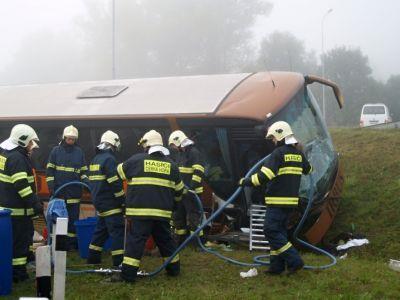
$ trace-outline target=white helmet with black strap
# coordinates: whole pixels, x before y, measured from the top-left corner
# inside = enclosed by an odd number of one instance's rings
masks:
[[[0,144],[0,147],[6,150],[11,150],[19,146],[25,148],[29,146],[32,141],[31,148],[38,148],[39,139],[35,131],[31,126],[24,124],[16,124],[12,129],[9,138]]]
[[[65,127],[63,131],[63,139],[68,138],[66,137],[71,138],[78,139],[78,134],[79,136],[78,129],[72,125],[69,126]]]
[[[165,155],[169,155],[170,154],[168,149],[167,149],[163,146],[163,142],[161,134],[155,130],[151,130],[147,132],[146,132],[140,140],[139,139],[138,145],[142,146],[145,149],[147,149],[147,152],[150,154],[157,152],[161,152]]]
[[[98,147],[100,149],[104,147],[101,145],[105,145],[108,144],[114,147],[118,150],[120,150],[121,146],[121,144],[119,136],[114,132],[110,130],[105,131],[101,137],[100,144]]]
[[[285,144],[294,144],[298,143],[297,139],[295,138],[292,130],[290,125],[287,122],[283,121],[277,121],[270,126],[267,133],[266,138],[269,139],[273,137],[279,142],[285,139]]]

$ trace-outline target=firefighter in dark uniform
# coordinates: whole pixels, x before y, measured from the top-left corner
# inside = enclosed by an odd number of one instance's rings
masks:
[[[35,256],[33,242],[35,241],[33,240],[34,234],[34,230],[33,221],[30,229],[31,233],[31,242],[29,248],[29,252],[27,262],[31,262],[35,261]],[[38,191],[37,186],[35,174],[35,170],[36,169],[32,168],[33,176],[29,177],[28,180],[31,185],[31,186],[34,191]],[[28,152],[28,156],[31,161],[32,153],[33,155],[33,150],[39,148],[38,144],[34,143],[29,149]],[[32,216],[32,221],[39,219],[40,215],[36,214]]]
[[[172,237],[169,222],[176,202],[181,200],[184,185],[181,179],[177,165],[168,157],[169,153],[168,149],[164,147],[161,135],[156,130],[151,130],[144,135],[139,143],[144,148],[145,152],[134,155],[126,161],[118,165],[118,173],[121,179],[126,180],[128,185],[126,200],[126,211],[127,225],[126,244],[122,266],[121,278],[126,281],[131,282],[135,280],[147,239],[152,235],[161,255],[165,259],[171,256],[176,249],[176,244]],[[176,277],[180,271],[179,255],[176,255],[166,268],[167,274]]]
[[[96,209],[99,218],[89,248],[89,253],[87,263],[92,264],[101,264],[101,254],[104,243],[110,236],[112,239],[112,244],[111,253],[113,261],[113,266],[119,266],[122,262],[123,257],[124,229],[124,225],[123,212],[125,204],[125,197],[122,180],[117,176],[117,162],[114,153],[120,149],[121,145],[119,137],[117,134],[109,130],[102,135],[100,143],[97,147],[97,155],[94,157],[89,166],[89,176],[92,200]]]
[[[13,278],[14,282],[19,282],[28,279],[28,275],[26,269],[27,258],[29,254],[29,247],[32,241],[32,227],[33,229],[32,216],[43,214],[43,207],[40,201],[37,199],[31,162],[28,154],[33,147],[37,147],[38,137],[34,129],[27,125],[23,124],[19,124],[13,127],[9,138],[0,144],[0,207],[10,209],[11,214],[13,237],[13,258],[12,262],[13,268]]]
[[[304,264],[298,252],[288,240],[287,227],[288,218],[292,211],[298,206],[300,181],[302,174],[308,174],[312,172],[312,167],[302,152],[298,148],[298,142],[295,137],[289,124],[283,121],[278,121],[271,125],[267,133],[267,138],[271,138],[276,147],[264,164],[260,171],[254,174],[249,178],[240,180],[240,185],[245,186],[259,186],[267,182],[265,197],[265,202],[267,207],[264,226],[264,233],[267,240],[269,241],[271,249],[270,254],[270,267],[266,274],[277,275],[285,271],[286,266],[289,274],[303,268]]]
[[[168,142],[171,148],[177,148],[179,151],[179,158],[177,162],[179,166],[179,170],[181,174],[184,183],[190,190],[195,192],[200,199],[203,192],[202,180],[203,182],[205,168],[201,153],[195,146],[193,141],[186,136],[184,132],[177,130],[170,134]],[[174,213],[174,218],[175,234],[180,245],[185,240],[188,235],[194,232],[200,224],[201,214],[199,207],[194,195],[191,192],[185,191],[181,202]],[[199,236],[203,244],[205,243],[203,231],[200,231]]]
[[[64,184],[74,181],[81,181],[89,185],[87,174],[88,169],[86,164],[84,152],[82,150],[76,143],[78,136],[78,131],[74,126],[70,125],[63,130],[63,139],[58,146],[53,147],[48,160],[46,172],[46,179],[49,189],[51,195],[60,187]],[[82,194],[82,187],[78,185],[71,185],[64,188],[56,197],[65,199],[68,215],[68,248],[72,250],[77,248],[76,232],[74,222],[79,219],[80,207],[80,202]]]

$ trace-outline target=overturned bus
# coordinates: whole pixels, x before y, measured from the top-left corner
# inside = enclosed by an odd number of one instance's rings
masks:
[[[95,148],[103,132],[110,129],[119,134],[123,148],[117,155],[119,160],[124,160],[141,150],[136,143],[148,129],[157,129],[166,141],[172,130],[181,129],[196,142],[206,161],[206,173],[205,192],[202,199],[206,211],[210,213],[216,208],[216,199],[226,199],[235,191],[238,181],[257,161],[272,151],[273,145],[265,139],[265,128],[277,120],[287,121],[304,147],[306,155],[314,166],[314,204],[306,226],[305,237],[312,243],[318,243],[329,228],[335,216],[343,183],[339,160],[315,99],[309,87],[314,81],[332,87],[340,108],[343,104],[342,94],[336,84],[318,77],[286,72],[260,72],[256,73],[119,80],[0,87],[0,100],[4,104],[0,112],[0,140],[6,139],[12,127],[18,123],[27,123],[37,130],[41,145],[32,156],[39,196],[45,200],[49,197],[44,173],[48,156],[53,146],[59,144],[64,126],[72,124],[79,129],[79,143],[85,152],[88,163],[95,154]],[[220,233],[228,228],[232,230],[248,225],[249,206],[253,203],[263,203],[263,193],[261,189],[246,189],[229,210],[213,224],[210,234]],[[82,202],[81,215],[86,216],[95,214],[90,201],[90,195],[86,194]],[[305,199],[311,183],[305,175],[301,183],[301,197]],[[300,204],[298,216],[302,209]]]

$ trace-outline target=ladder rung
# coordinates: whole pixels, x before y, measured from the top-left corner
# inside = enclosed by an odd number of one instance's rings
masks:
[[[251,227],[257,226],[258,227],[263,227],[264,226],[263,223],[257,224],[259,223],[253,223]]]
[[[252,240],[252,244],[256,243],[265,244],[269,244],[269,242],[264,240]]]
[[[251,246],[250,250],[255,249],[260,249],[269,250],[270,248],[270,247],[256,246]]]
[[[265,238],[265,235],[263,234],[251,234],[251,237],[260,237]]]
[[[262,232],[265,230],[261,229],[253,229],[250,231],[254,232],[252,231],[258,232]]]
[[[254,212],[266,212],[266,210],[260,209],[252,209],[249,211]]]
[[[266,210],[266,206],[262,205],[257,205],[253,204],[252,206],[251,204],[251,208],[255,207],[258,208],[265,208]]]

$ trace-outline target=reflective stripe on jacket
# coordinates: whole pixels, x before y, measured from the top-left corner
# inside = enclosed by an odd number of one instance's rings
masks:
[[[46,169],[46,179],[50,192],[52,193],[65,183],[73,181],[81,181],[87,183],[89,183],[87,175],[88,170],[85,159],[85,155],[80,147],[76,145],[67,145],[64,141],[59,145],[54,147],[50,153]],[[70,185],[62,190],[58,196],[67,199],[80,199],[82,195],[82,187],[77,185]]]
[[[126,198],[126,215],[137,218],[170,219],[176,201],[180,201],[184,186],[179,173],[178,167],[169,157],[165,156],[160,152],[156,152],[149,155],[145,153],[136,154],[126,161],[118,165],[117,169],[119,177],[127,181],[128,186]]]
[[[122,211],[122,207],[125,202],[125,194],[123,188],[123,181],[118,177],[117,170],[117,162],[112,150],[108,149],[109,150],[98,150],[97,154],[90,163],[88,175],[90,182],[92,200],[96,209],[98,212],[99,216],[107,216],[123,212]]]
[[[178,162],[179,168],[182,178],[184,182],[190,189],[194,190],[197,194],[201,194],[203,191],[202,181],[203,181],[205,169],[204,165],[204,161],[200,152],[195,146],[191,145],[187,147],[186,146],[184,152],[180,153]]]
[[[21,147],[8,151],[0,148],[0,208],[6,208],[11,209],[11,216],[33,216],[33,205],[35,201],[37,201],[36,191],[33,172],[31,162],[25,149]]]
[[[259,171],[250,177],[251,185],[259,186],[267,182],[267,186],[265,194],[265,202],[267,206],[290,207],[294,207],[298,205],[299,197],[299,189],[302,174],[308,174],[312,172],[312,167],[303,153],[292,145],[282,145],[275,149]]]

